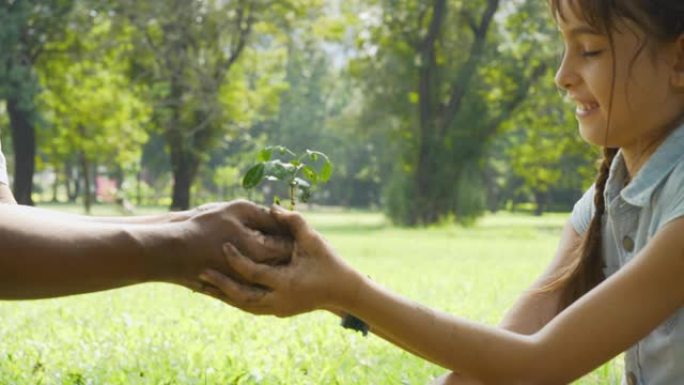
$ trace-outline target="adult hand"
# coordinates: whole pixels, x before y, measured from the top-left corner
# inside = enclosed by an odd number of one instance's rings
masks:
[[[289,231],[295,240],[292,257],[288,264],[268,265],[256,263],[246,256],[238,245],[226,242],[224,249],[228,265],[244,279],[246,283],[210,268],[201,275],[202,280],[219,289],[221,293],[209,292],[236,307],[255,314],[268,314],[285,317],[317,309],[335,309],[340,298],[351,298],[346,296],[353,296],[361,276],[343,261],[318,233],[309,226],[300,214],[286,211],[275,206],[270,210],[276,220]]]
[[[231,202],[205,205],[185,213],[186,217],[167,225],[174,236],[175,240],[162,258],[157,259],[158,263],[154,268],[163,273],[161,280],[177,283],[197,291],[213,291],[197,278],[201,272],[207,269],[212,269],[226,275],[236,277],[235,273],[226,262],[222,246],[228,242],[234,245],[244,255],[256,262],[271,265],[285,263],[290,260],[293,248],[292,241],[286,228],[277,221],[266,209],[248,201],[240,200]]]

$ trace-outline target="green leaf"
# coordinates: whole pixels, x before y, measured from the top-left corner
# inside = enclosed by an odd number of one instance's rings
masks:
[[[305,203],[309,201],[312,195],[312,192],[310,187],[304,186],[298,186],[298,187],[300,191],[299,197],[301,202],[305,202]]]
[[[272,155],[273,151],[272,147],[267,147],[259,152],[258,159],[261,162],[266,162],[270,160],[271,160]]]
[[[311,186],[311,184],[305,180],[300,178],[295,178],[293,182],[294,184],[295,185],[300,188],[310,188]]]
[[[278,159],[276,159],[265,163],[265,174],[276,178],[280,180],[291,180],[294,176],[296,172],[296,167],[289,163],[284,162]]]
[[[318,174],[312,167],[308,166],[303,166],[302,171],[304,175],[304,177],[310,180],[312,184],[316,185],[318,182]]]
[[[321,157],[327,161],[329,161],[328,156],[323,153],[318,151],[314,151],[307,149],[306,152],[307,156],[308,155],[311,160],[316,161],[318,160],[318,157]]]
[[[276,146],[272,146],[268,147],[269,149],[277,151],[282,155],[286,155],[285,154],[289,155],[293,157],[296,157],[296,154],[287,148],[287,147],[280,145]]]
[[[265,163],[259,163],[248,170],[243,179],[242,184],[244,188],[248,189],[256,187],[260,183],[264,177],[265,167]]]
[[[320,176],[320,180],[323,182],[327,182],[330,178],[333,172],[333,167],[332,163],[328,160],[327,159],[321,170]]]

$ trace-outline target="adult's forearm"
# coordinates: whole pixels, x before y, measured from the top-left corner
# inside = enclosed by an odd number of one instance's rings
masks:
[[[170,223],[181,221],[191,217],[191,211],[172,212],[154,215],[136,216],[118,216],[120,217],[92,216],[82,215],[46,209],[38,207],[33,207],[25,206],[26,210],[34,212],[44,218],[50,218],[60,220],[76,220],[84,222],[95,223],[126,224],[140,224],[144,225]]]
[[[22,206],[0,205],[0,299],[25,299],[50,297],[104,290],[144,282],[155,279],[156,253],[164,243],[163,236],[164,232],[143,226],[90,223],[43,214],[39,211]]]

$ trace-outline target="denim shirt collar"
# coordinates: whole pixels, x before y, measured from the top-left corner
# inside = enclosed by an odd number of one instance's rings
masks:
[[[634,206],[644,207],[650,204],[653,194],[661,183],[665,179],[684,156],[684,124],[670,134],[667,139],[663,142],[640,170],[627,187],[623,188],[625,179],[628,175],[622,151],[618,152],[611,165],[609,178],[606,185],[605,196],[606,202],[610,202],[611,198],[620,194],[624,201]]]

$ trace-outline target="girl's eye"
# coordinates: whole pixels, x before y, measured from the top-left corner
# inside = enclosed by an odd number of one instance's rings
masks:
[[[596,50],[594,51],[584,51],[582,52],[582,56],[586,58],[599,56],[602,52],[603,54],[603,50]]]

